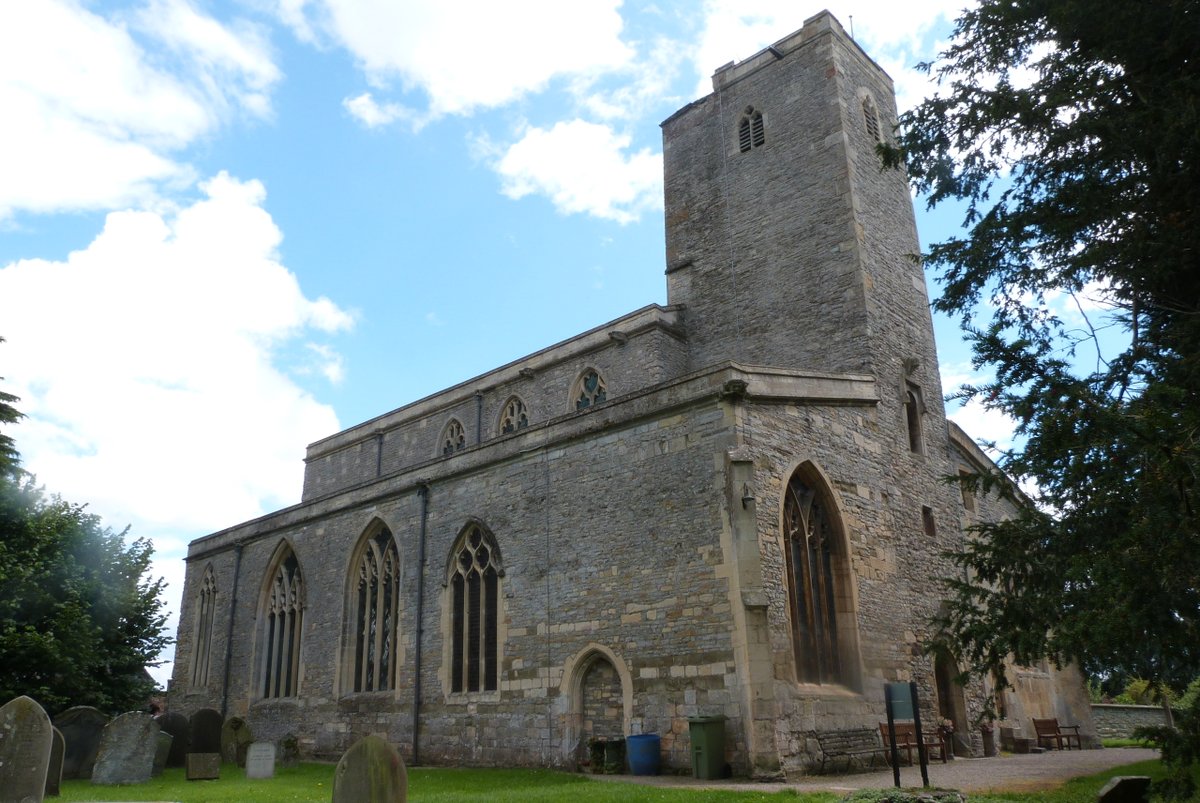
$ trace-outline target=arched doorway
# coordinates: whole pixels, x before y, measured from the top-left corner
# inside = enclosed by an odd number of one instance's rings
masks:
[[[969,756],[971,751],[964,691],[962,686],[957,680],[958,671],[953,660],[947,655],[943,653],[936,655],[934,662],[935,678],[937,689],[939,725],[946,721],[952,722],[954,729],[952,748],[956,756]]]
[[[621,681],[615,667],[606,657],[596,654],[584,671],[581,680],[581,735],[585,743],[594,738],[613,738],[622,736],[624,727],[623,699]]]

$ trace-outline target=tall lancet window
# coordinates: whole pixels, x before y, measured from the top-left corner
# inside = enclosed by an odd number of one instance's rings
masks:
[[[365,541],[355,569],[354,586],[350,602],[354,613],[352,691],[358,692],[395,689],[400,577],[399,554],[394,540],[387,528],[381,527],[379,532]]]
[[[304,587],[299,565],[290,548],[277,563],[268,587],[265,602],[265,619],[263,633],[262,696],[268,698],[296,696],[298,690],[304,599]]]
[[[452,555],[448,585],[451,611],[450,666],[450,684],[452,693],[493,691],[498,688],[500,578],[503,574],[499,552],[492,536],[477,524],[472,524],[462,533]]]
[[[191,687],[205,687],[208,682],[214,614],[217,593],[214,573],[211,564],[205,570],[198,597],[198,605],[195,618],[194,638],[192,658]]]

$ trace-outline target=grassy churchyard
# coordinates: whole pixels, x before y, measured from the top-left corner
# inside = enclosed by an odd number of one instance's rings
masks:
[[[774,793],[651,787],[632,783],[596,780],[588,776],[548,770],[421,768],[409,770],[409,799],[417,803],[487,800],[491,803],[522,803],[526,801],[572,801],[576,803],[598,803],[635,801],[725,803],[804,800],[808,803],[834,803],[840,796],[832,793],[800,794],[790,791]],[[335,766],[327,764],[303,764],[294,768],[280,768],[271,780],[246,780],[242,769],[223,765],[220,781],[185,781],[183,769],[167,769],[161,777],[133,786],[100,787],[87,781],[63,781],[62,801],[177,801],[181,803],[329,803]],[[1138,774],[1160,777],[1163,771],[1158,760],[1118,768],[1074,780],[1053,791],[969,795],[970,803],[1093,803],[1100,788],[1111,776]]]

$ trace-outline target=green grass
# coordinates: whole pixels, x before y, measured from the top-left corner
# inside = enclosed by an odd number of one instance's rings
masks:
[[[970,803],[1095,803],[1099,791],[1112,777],[1120,775],[1146,775],[1157,781],[1165,774],[1160,760],[1152,760],[1113,768],[1097,774],[1073,779],[1053,790],[1032,792],[1017,792],[993,794],[973,794],[969,796]]]
[[[1130,738],[1107,738],[1102,740],[1102,743],[1105,748],[1144,747],[1151,746],[1146,741]]]

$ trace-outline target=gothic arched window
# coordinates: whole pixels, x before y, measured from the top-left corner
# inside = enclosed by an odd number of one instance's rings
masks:
[[[754,147],[765,145],[765,132],[762,112],[755,110],[752,106],[748,106],[739,120],[738,127],[738,139],[740,152],[744,153],[749,151]]]
[[[500,434],[508,434],[527,427],[529,422],[526,406],[519,397],[514,396],[507,401],[502,410],[499,425]]]
[[[798,469],[788,484],[784,504],[783,522],[788,599],[797,681],[804,683],[853,685],[856,677],[856,664],[852,659],[857,641],[852,637],[854,616],[849,601],[846,573],[846,559],[842,553],[840,531],[836,528],[831,502],[815,481],[810,483]]]
[[[210,662],[211,646],[216,596],[215,576],[210,563],[205,570],[198,597],[195,621],[192,661],[191,682],[192,687],[203,687],[207,685]]]
[[[471,524],[462,533],[452,554],[448,582],[450,609],[450,689],[452,693],[490,691],[498,690],[500,579],[503,573],[498,549],[491,534],[477,524]]]
[[[373,536],[365,537],[359,549],[359,556],[353,565],[348,609],[352,628],[348,644],[352,651],[351,659],[345,665],[350,674],[344,686],[349,692],[392,690],[396,684],[400,575],[399,553],[393,538],[387,527],[381,526]]]
[[[606,385],[603,379],[595,369],[587,369],[576,381],[572,395],[576,410],[582,410],[604,402],[607,394]]]
[[[440,452],[444,457],[465,449],[466,444],[466,437],[464,427],[456,418],[452,418],[447,424],[443,431],[440,441]]]
[[[261,689],[263,697],[270,698],[295,696],[298,690],[304,599],[304,588],[299,564],[293,552],[287,547],[277,561],[265,594],[262,639]]]

